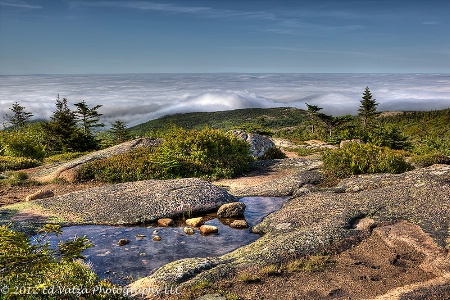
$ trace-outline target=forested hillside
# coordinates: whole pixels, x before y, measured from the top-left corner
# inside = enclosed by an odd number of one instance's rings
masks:
[[[147,122],[130,128],[132,132],[139,135],[169,127],[173,125],[187,129],[202,129],[206,126],[217,129],[228,130],[238,128],[242,128],[253,131],[260,131],[275,130],[286,127],[297,126],[307,119],[307,112],[303,110],[295,108],[286,108],[253,108],[224,111],[210,112],[205,112],[183,113],[165,116]]]

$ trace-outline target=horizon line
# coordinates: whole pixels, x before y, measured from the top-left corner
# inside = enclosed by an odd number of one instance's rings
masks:
[[[450,74],[450,70],[449,72],[133,72],[111,73],[38,73],[16,74],[0,74],[0,76],[78,76],[90,76],[113,75],[184,75],[207,74],[381,74],[402,74],[409,75],[413,74],[422,75],[429,75],[436,74],[434,75]]]

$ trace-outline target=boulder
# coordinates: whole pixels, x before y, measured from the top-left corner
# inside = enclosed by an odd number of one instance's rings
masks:
[[[186,219],[186,225],[193,227],[199,227],[204,224],[203,218],[201,217],[196,217],[198,218],[194,218]]]
[[[158,226],[163,227],[167,227],[174,226],[174,221],[172,219],[168,218],[161,218],[160,220],[159,218],[157,222]]]
[[[211,234],[218,233],[218,227],[210,225],[202,225],[200,228],[200,232],[203,234]]]
[[[269,138],[258,134],[248,133],[244,131],[240,130],[233,130],[230,132],[238,138],[247,142],[250,146],[250,152],[253,157],[258,158],[263,157],[266,152],[271,149],[276,147],[273,141]]]
[[[245,207],[246,207],[245,203],[239,202],[233,202],[231,203],[225,204],[221,206],[217,212],[217,216],[220,218],[230,218],[241,217],[244,215]]]
[[[190,227],[184,227],[183,231],[184,231],[185,234],[190,235],[194,234],[194,229]]]
[[[46,211],[48,216],[54,215],[59,216],[61,222],[72,222],[76,220],[78,224],[132,225],[157,222],[160,218],[174,218],[187,213],[198,214],[215,210],[225,203],[236,201],[236,197],[230,194],[226,190],[201,179],[193,178],[170,180],[150,180],[107,185],[66,194],[42,200],[35,200],[34,204]],[[68,219],[61,220],[62,216]]]
[[[53,191],[49,190],[40,190],[30,195],[26,196],[25,200],[28,201],[39,199],[50,198],[50,197],[54,197],[54,195]]]
[[[230,227],[235,228],[248,228],[249,226],[246,220],[234,220],[231,224],[230,222]]]
[[[157,235],[153,237],[152,240],[155,241],[161,241],[161,237]]]

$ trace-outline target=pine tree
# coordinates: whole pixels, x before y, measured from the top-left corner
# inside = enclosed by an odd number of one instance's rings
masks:
[[[311,127],[312,134],[316,133],[315,132],[315,126],[318,122],[320,120],[319,115],[319,111],[324,109],[316,105],[311,105],[307,103],[305,103],[307,107],[308,113],[310,116],[312,120]]]
[[[20,128],[25,126],[26,122],[28,122],[33,115],[32,113],[28,112],[25,111],[25,107],[20,105],[19,103],[15,102],[12,106],[12,108],[8,108],[13,112],[13,115],[9,116],[11,115],[6,114],[5,118],[7,122],[11,124],[14,128]]]
[[[130,132],[125,123],[119,120],[116,120],[112,125],[110,130],[107,132],[111,135],[113,144],[117,144],[130,140],[131,138]]]
[[[44,130],[46,134],[49,148],[58,151],[85,151],[97,148],[97,144],[94,138],[89,135],[85,135],[77,125],[77,118],[75,112],[68,107],[68,102],[66,98],[60,99],[58,94],[56,101],[56,109],[51,117],[51,121],[43,125]]]
[[[56,109],[51,117],[51,121],[46,124],[44,128],[46,129],[47,134],[54,143],[55,141],[57,148],[65,148],[63,149],[72,148],[70,141],[77,129],[76,117],[74,112],[69,109],[67,100],[66,98],[60,99],[59,95],[58,93],[56,101]]]
[[[369,89],[369,87],[366,87],[361,101],[360,99],[361,104],[359,109],[358,110],[358,116],[361,120],[362,121],[363,129],[364,131],[368,127],[375,117],[379,115],[379,112],[377,112],[377,106],[379,105],[373,97]]]
[[[81,127],[84,135],[92,135],[91,129],[97,127],[104,127],[104,123],[99,123],[100,118],[103,114],[98,113],[98,109],[103,105],[97,105],[91,108],[85,103],[84,99],[82,102],[74,104],[77,108],[77,110],[75,113],[78,119],[81,123]]]

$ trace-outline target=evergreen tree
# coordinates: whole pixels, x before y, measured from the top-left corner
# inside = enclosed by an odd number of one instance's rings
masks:
[[[376,102],[376,99],[373,99],[369,87],[366,87],[362,98],[360,107],[358,110],[358,117],[362,120],[363,130],[365,130],[374,118],[379,115],[379,112],[377,112],[377,106],[380,104]]]
[[[131,139],[131,135],[129,130],[125,124],[125,123],[119,120],[116,120],[112,125],[110,130],[108,132],[111,136],[113,144],[119,144],[123,142],[125,142]]]
[[[11,124],[14,128],[20,128],[25,126],[25,125],[33,115],[32,113],[28,112],[25,111],[25,107],[20,105],[19,103],[15,102],[10,109],[13,113],[14,114],[10,115],[6,114],[5,118],[7,122]]]
[[[91,108],[85,103],[84,99],[82,102],[74,104],[77,108],[76,115],[81,124],[82,131],[84,135],[91,136],[92,134],[91,129],[97,127],[104,127],[104,123],[99,123],[100,118],[103,114],[98,113],[98,109],[103,105],[97,105]]]
[[[307,107],[308,114],[309,114],[312,120],[311,125],[311,130],[313,135],[315,132],[315,126],[318,122],[320,119],[319,115],[319,111],[324,109],[316,105],[311,105],[307,103],[305,103]]]
[[[58,93],[56,101],[56,109],[51,117],[51,121],[44,124],[44,129],[46,133],[49,147],[50,148],[56,151],[85,151],[95,149],[98,145],[92,136],[84,134],[77,125],[77,120],[76,113],[69,108],[67,99],[65,97],[61,100]]]
[[[44,125],[44,127],[51,143],[52,148],[55,148],[59,150],[66,150],[72,148],[70,142],[72,137],[77,130],[77,125],[76,120],[75,113],[69,109],[67,100],[66,98],[60,99],[59,95],[58,93],[56,101],[56,109],[51,117],[51,121]]]

